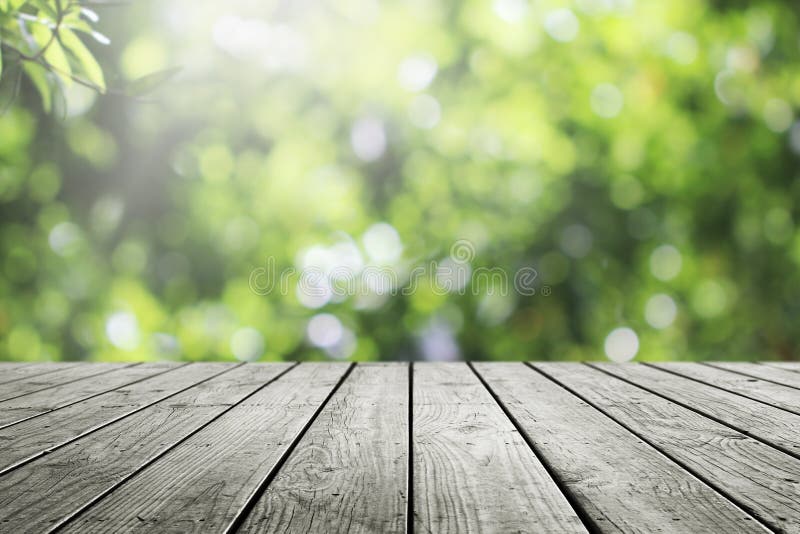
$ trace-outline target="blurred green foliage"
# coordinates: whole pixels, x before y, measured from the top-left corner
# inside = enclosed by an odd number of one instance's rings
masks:
[[[790,2],[699,0],[440,0],[140,2],[95,6],[112,45],[81,50],[70,37],[56,40],[66,58],[43,52],[47,82],[14,74],[13,50],[35,56],[55,29],[41,24],[31,44],[10,41],[11,9],[56,21],[43,2],[1,1],[2,90],[9,103],[0,121],[0,358],[7,359],[439,359],[669,359],[797,359],[800,336],[800,234],[798,230],[800,129],[793,112],[800,103],[798,7]],[[471,261],[464,269],[536,270],[534,292],[438,291],[429,283],[438,273],[429,269],[411,294],[388,294],[379,282],[358,295],[304,294],[296,290],[302,268],[348,266],[358,277],[365,266],[391,267],[403,285],[417,265],[452,264],[451,246],[465,242]],[[253,287],[253,275],[270,267],[293,270],[286,291],[263,292]],[[93,58],[103,67],[110,91],[102,96],[86,86],[105,84]],[[64,102],[49,112],[41,100],[51,92]],[[75,73],[89,84],[68,82]]]

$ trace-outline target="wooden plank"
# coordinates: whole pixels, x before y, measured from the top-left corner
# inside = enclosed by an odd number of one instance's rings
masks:
[[[694,412],[634,386],[581,364],[561,363],[536,363],[535,367],[614,419],[687,468],[775,530],[786,532],[800,532],[800,461],[773,448]]]
[[[676,362],[651,364],[657,368],[738,394],[753,400],[765,403],[800,415],[800,391],[789,387],[761,380],[713,367],[694,363]]]
[[[0,376],[2,376],[2,373],[8,371],[21,368],[26,367],[32,366],[37,364],[37,362],[31,361],[0,361]]]
[[[614,421],[537,372],[521,364],[493,364],[475,364],[479,372],[516,419],[541,456],[579,504],[595,529],[604,532],[672,532],[678,533],[765,532],[765,528],[742,510]]]
[[[237,532],[289,532],[396,533],[405,532],[408,448],[408,364],[359,364],[325,407],[262,495],[254,504]]]
[[[0,410],[5,409],[4,402],[10,400],[58,386],[81,380],[131,366],[131,364],[107,363],[99,364],[85,364],[61,366],[53,372],[48,372],[44,374],[27,378],[22,380],[0,385]]]
[[[707,362],[708,365],[729,371],[772,382],[793,388],[800,389],[800,373],[793,373],[786,370],[765,365],[750,363],[712,362]]]
[[[789,371],[796,372],[800,372],[800,362],[766,362],[760,362],[765,365],[782,369]]]
[[[45,453],[50,453],[60,446],[80,436],[91,432],[99,427],[131,414],[195,384],[233,368],[237,364],[215,363],[196,363],[187,366],[173,363],[161,363],[138,366],[125,371],[129,379],[140,373],[143,378],[139,381],[60,409],[0,430],[0,443],[4,444],[0,452],[0,474]],[[152,375],[146,376],[150,370]]]
[[[290,368],[288,364],[250,364],[234,369],[147,408],[0,477],[0,530],[18,533],[38,533],[48,530],[73,514],[87,507],[180,443]]]
[[[17,397],[0,403],[0,429],[8,427],[33,417],[41,415],[129,384],[165,371],[174,364],[158,363],[129,366],[117,364],[107,368],[105,364],[96,364],[99,368],[107,370],[98,374],[90,374],[82,378]],[[94,366],[84,366],[90,369]]]
[[[347,364],[300,364],[280,379],[239,404],[138,474],[65,527],[65,532],[123,532],[144,531],[165,533],[195,531],[221,532],[227,528],[288,450],[292,442],[313,418],[322,404],[334,390],[349,368]]]
[[[6,364],[0,369],[0,385],[2,385],[58,371],[79,365],[77,362],[65,362],[61,363],[48,363]],[[7,388],[7,390],[13,391],[13,388]],[[9,395],[9,392],[4,395]]]
[[[414,497],[415,531],[440,533],[451,532],[587,532],[576,513],[537,457],[471,369],[462,363],[419,363],[414,365],[413,404]]]
[[[660,369],[637,364],[631,365],[621,365],[610,363],[590,364],[590,365],[631,382],[713,419],[728,425],[745,434],[770,444],[792,455],[800,456],[800,416],[785,411],[718,388],[668,373]]]

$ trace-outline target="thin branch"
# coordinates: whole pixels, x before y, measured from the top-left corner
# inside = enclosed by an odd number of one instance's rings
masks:
[[[66,72],[50,64],[43,58],[39,60],[35,60],[35,62],[52,71],[81,85],[94,90],[102,94],[102,89],[89,81],[75,75],[75,74]]]

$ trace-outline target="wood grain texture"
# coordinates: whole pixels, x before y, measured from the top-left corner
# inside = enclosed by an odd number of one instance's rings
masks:
[[[414,491],[415,528],[416,532],[447,533],[474,532],[586,532],[581,521],[537,457],[469,367],[462,363],[420,363],[414,365],[413,406]]]
[[[791,533],[800,533],[800,461],[760,442],[694,412],[634,386],[581,364],[559,363],[538,363],[535,367],[571,390],[691,470],[775,530]]]
[[[743,374],[752,378],[756,378],[772,382],[786,386],[800,389],[800,373],[795,373],[782,369],[766,365],[752,363],[714,362],[708,362],[707,365],[734,372]]]
[[[238,532],[255,532],[398,533],[406,531],[406,511],[408,432],[408,364],[359,364],[332,398],[303,437],[291,456],[250,512]]]
[[[758,379],[711,366],[679,362],[651,364],[655,367],[735,393],[800,415],[800,391],[786,386]]]
[[[117,389],[0,430],[0,443],[4,444],[0,452],[0,473],[46,452],[50,453],[58,446],[109,422],[125,416],[199,382],[232,368],[236,364],[202,363],[184,365],[172,363],[146,364],[130,369],[128,378],[134,378],[138,373],[142,380]]]
[[[477,369],[512,413],[542,456],[594,523],[595,528],[603,532],[672,532],[676,533],[765,532],[764,527],[714,490],[681,468],[612,420],[537,372],[521,364],[476,364]]]
[[[679,376],[671,374],[656,368],[642,365],[589,364],[613,375],[623,378],[705,415],[724,423],[750,436],[755,437],[789,453],[800,456],[800,416],[785,411],[741,396],[736,394]]]
[[[761,364],[765,365],[770,366],[794,372],[800,372],[800,362],[772,362],[768,361]]]
[[[416,363],[410,377],[408,364],[246,364],[196,363],[176,368],[176,364],[143,364],[127,367],[80,363],[73,368],[48,364],[0,364],[0,387],[22,385],[28,392],[0,403],[0,420],[12,418],[12,425],[0,429],[0,533],[85,532],[544,532],[623,532],[728,533],[773,531],[800,534],[800,416],[749,396],[790,403],[800,373],[783,364],[689,364],[678,367],[696,380],[646,364],[474,364]]]
[[[90,504],[140,469],[170,450],[178,443],[291,367],[291,364],[249,364],[229,371],[136,413],[0,477],[0,531],[19,533],[41,533]],[[222,367],[227,364],[202,364]]]
[[[0,403],[0,429],[9,427],[27,419],[56,410],[69,405],[138,381],[165,371],[174,364],[156,363],[130,366],[120,366],[116,364],[107,371],[31,393]],[[86,366],[88,370],[92,366]],[[66,372],[73,370],[69,368]]]
[[[68,364],[42,374],[38,374],[25,379],[0,385],[0,410],[4,410],[7,406],[6,401],[58,386],[89,378],[131,366],[130,364],[109,363],[111,364]]]
[[[157,532],[162,533],[221,532],[231,523],[280,458],[294,438],[298,435],[347,370],[347,364],[301,364],[272,384],[241,402],[211,424],[179,445],[66,526],[65,532],[81,533],[96,532]]]
[[[79,365],[78,363],[70,362],[62,363],[48,363],[44,364],[28,363],[4,363],[0,368],[0,385],[18,381],[65,369]],[[13,391],[13,387],[5,389]],[[10,396],[6,392],[5,396]]]

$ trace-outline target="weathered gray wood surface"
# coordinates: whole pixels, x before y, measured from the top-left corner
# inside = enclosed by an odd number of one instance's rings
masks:
[[[50,453],[59,446],[117,420],[184,389],[229,369],[234,364],[208,363],[197,363],[186,369],[176,364],[147,364],[133,368],[145,372],[142,380],[71,405],[32,418],[0,430],[0,442],[5,444],[0,451],[0,474],[7,470],[41,455]],[[149,369],[157,372],[148,377]],[[181,368],[179,373],[168,373]]]
[[[413,364],[329,364],[0,364],[0,433],[0,533],[83,532],[579,532],[800,532],[800,414],[800,365],[784,363],[745,364],[716,362],[708,364],[561,364],[549,363]]]
[[[367,364],[356,367],[303,437],[289,459],[252,508],[240,532],[340,532],[344,534],[363,532],[404,532],[406,527],[408,423],[408,365],[397,364]]]
[[[595,527],[606,532],[652,532],[656,524],[659,531],[673,533],[760,532],[765,530],[748,515],[728,500],[618,424],[550,380],[521,364],[477,364],[476,368],[517,420],[538,451],[582,508]]]
[[[723,493],[743,508],[748,510],[773,529],[800,532],[800,461],[745,435],[653,394],[581,364],[543,363],[535,367],[606,414]]]
[[[767,365],[747,363],[711,362],[707,365],[737,373],[754,378],[764,380],[791,387],[800,389],[800,373],[788,373],[781,369]]]
[[[76,363],[64,363],[34,364],[36,363],[3,363],[0,367],[0,385],[12,382],[16,382],[28,378],[54,372],[71,367],[80,365]],[[10,388],[11,392],[16,391],[15,388]]]
[[[0,429],[16,424],[20,422],[76,403],[155,375],[165,371],[173,364],[154,363],[138,365],[101,364],[106,370],[93,374],[88,374],[94,366],[83,365],[79,368],[82,372],[80,378],[75,378],[69,381],[20,395],[0,403]],[[78,368],[70,368],[55,375],[63,376]]]
[[[796,372],[800,372],[800,362],[764,362],[764,365],[770,366],[785,370]]]
[[[102,531],[127,532],[157,531],[163,533],[183,533],[200,529],[219,532],[227,528],[274,468],[281,457],[344,375],[348,366],[344,364],[305,364],[294,369],[272,385],[241,401],[231,410],[161,458],[67,526],[65,532],[85,533]]]
[[[676,362],[674,363],[654,364],[658,368],[666,370],[672,373],[705,383],[733,393],[795,413],[800,414],[800,391],[790,387],[723,369],[710,366]]]
[[[9,369],[13,369],[20,368],[26,366],[34,365],[36,362],[16,362],[2,361],[0,364],[0,371]]]
[[[414,367],[414,523],[421,532],[448,533],[497,531],[501,532],[586,532],[579,519],[542,464],[472,371],[463,364],[443,363],[419,363]]]
[[[98,376],[130,366],[129,364],[108,364],[104,363],[91,365],[84,364],[80,365],[66,364],[52,370],[30,376],[23,379],[0,385],[0,403],[59,386],[63,386],[92,377]],[[0,404],[4,409],[6,404]]]
[[[800,440],[797,433],[800,428],[800,416],[766,404],[699,382],[675,375],[654,367],[639,365],[591,364],[599,369],[632,382],[640,386],[700,413],[732,427],[741,432],[779,448],[792,455],[800,456]]]
[[[238,367],[136,413],[0,477],[0,532],[4,522],[12,532],[42,532],[75,516],[103,497],[116,487],[123,484],[135,473],[171,450],[179,443],[290,368],[289,364]]]

